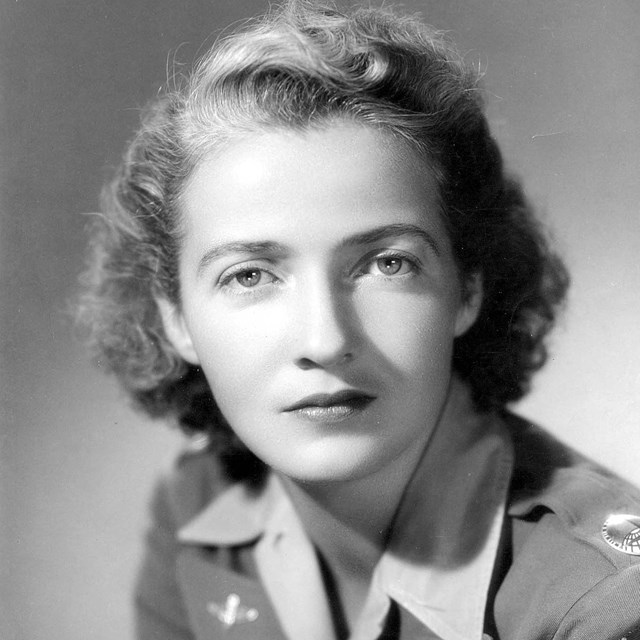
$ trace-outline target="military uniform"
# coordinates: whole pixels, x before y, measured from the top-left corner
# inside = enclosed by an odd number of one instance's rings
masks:
[[[356,640],[640,640],[640,519],[640,495],[636,489],[561,444],[541,430],[512,415],[477,415],[465,400],[443,417],[403,498],[387,548],[376,569],[363,615],[350,637]],[[262,490],[252,493],[240,485],[228,485],[212,455],[205,450],[183,455],[174,474],[160,485],[154,501],[154,519],[137,591],[139,640],[331,640],[345,634],[322,565],[278,479],[272,474]]]

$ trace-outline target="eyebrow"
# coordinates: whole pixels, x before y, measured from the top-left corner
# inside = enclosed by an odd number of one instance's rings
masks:
[[[286,248],[282,244],[272,241],[259,241],[255,242],[230,242],[215,246],[208,250],[202,257],[199,262],[196,275],[200,276],[205,269],[214,261],[219,258],[232,253],[259,254],[263,254],[268,253],[281,255],[286,253]]]
[[[420,239],[428,245],[434,251],[437,256],[441,255],[440,248],[433,235],[424,229],[416,225],[403,223],[394,224],[381,226],[346,238],[341,244],[341,246],[350,247],[361,245],[372,244],[387,238],[408,236]]]
[[[353,247],[375,243],[388,238],[408,236],[417,238],[424,242],[434,251],[437,256],[441,255],[440,249],[434,237],[424,229],[416,225],[403,223],[385,225],[345,238],[338,246],[342,248]],[[205,252],[198,264],[197,271],[198,277],[215,260],[226,255],[237,253],[242,253],[252,255],[264,254],[283,255],[287,253],[287,249],[283,244],[273,241],[257,241],[253,242],[230,242],[215,246]]]

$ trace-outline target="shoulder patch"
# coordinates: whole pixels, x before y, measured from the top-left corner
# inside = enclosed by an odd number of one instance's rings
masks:
[[[627,554],[640,556],[640,517],[628,514],[613,514],[606,519],[602,527],[602,535],[605,541],[612,547],[617,550]]]

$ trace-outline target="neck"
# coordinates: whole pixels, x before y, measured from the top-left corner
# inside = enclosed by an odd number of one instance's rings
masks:
[[[354,480],[316,483],[305,483],[282,477],[282,481],[310,538],[330,565],[338,568],[342,567],[349,572],[370,576],[385,547],[401,498],[422,454],[423,447],[418,446],[407,452],[393,464],[366,477]]]
[[[416,447],[393,465],[365,478],[343,482],[319,483],[301,483],[282,477],[283,482],[306,531],[323,561],[327,591],[329,596],[342,612],[347,629],[353,630],[363,609],[375,568],[385,548],[401,499],[425,447]]]

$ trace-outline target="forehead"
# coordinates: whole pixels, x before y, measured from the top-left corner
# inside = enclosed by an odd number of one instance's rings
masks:
[[[368,225],[407,222],[396,218],[412,217],[411,223],[419,221],[432,226],[440,224],[440,200],[434,171],[416,151],[387,132],[353,123],[334,123],[323,128],[303,131],[273,130],[237,139],[205,157],[196,168],[183,191],[180,204],[186,235],[201,237],[205,235],[228,236],[286,232],[299,236],[310,230],[312,221],[321,221],[322,235],[361,231]]]

